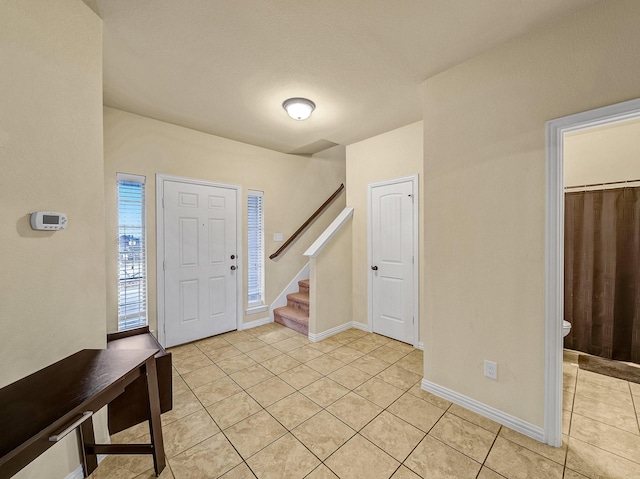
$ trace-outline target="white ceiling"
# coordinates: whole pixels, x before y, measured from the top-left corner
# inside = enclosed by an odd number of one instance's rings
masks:
[[[103,18],[104,72],[104,105],[282,152],[303,151],[307,145],[349,144],[422,119],[421,83],[429,77],[511,39],[594,2],[593,0],[206,0],[84,0]],[[280,104],[293,95],[311,98],[318,106],[309,120],[299,122],[289,119]]]

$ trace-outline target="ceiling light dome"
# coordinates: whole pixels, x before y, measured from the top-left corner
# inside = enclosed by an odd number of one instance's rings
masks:
[[[311,114],[315,108],[315,103],[308,99],[304,98],[291,98],[284,101],[282,106],[286,110],[288,114],[292,119],[299,120],[306,120]]]

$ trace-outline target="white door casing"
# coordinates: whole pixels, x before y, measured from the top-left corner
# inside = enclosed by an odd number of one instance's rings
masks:
[[[370,329],[376,333],[417,346],[418,342],[417,325],[417,237],[416,206],[417,178],[409,177],[369,185],[369,263]]]
[[[238,328],[242,316],[238,313],[242,288],[239,255],[241,245],[238,220],[238,187],[214,184],[195,180],[167,177],[158,177],[158,325],[160,342],[166,347],[177,345],[229,331]]]
[[[545,364],[544,417],[544,442],[558,448],[562,442],[562,404],[563,376],[562,371],[563,347],[562,323],[564,312],[564,160],[564,134],[572,131],[612,124],[633,119],[640,118],[640,98],[551,120],[546,123],[546,212],[545,245]]]

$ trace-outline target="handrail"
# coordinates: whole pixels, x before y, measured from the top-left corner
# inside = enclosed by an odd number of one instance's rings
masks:
[[[339,188],[305,221],[285,242],[276,252],[268,257],[272,260],[281,254],[298,236],[310,223],[314,221],[333,200],[341,193],[344,188],[344,184],[341,184]]]

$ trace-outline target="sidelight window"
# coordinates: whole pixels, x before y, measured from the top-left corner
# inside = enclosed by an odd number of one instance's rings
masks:
[[[248,234],[248,303],[249,308],[256,307],[264,305],[264,192],[249,190],[248,195],[248,224],[247,228]]]
[[[123,330],[147,325],[147,278],[146,255],[145,187],[145,177],[118,173],[117,178],[118,206],[118,329]]]

